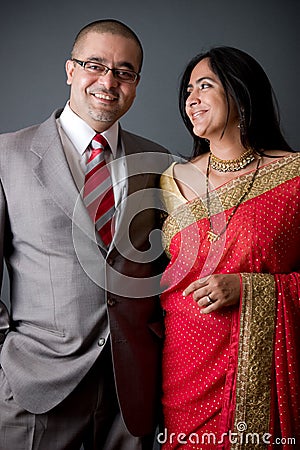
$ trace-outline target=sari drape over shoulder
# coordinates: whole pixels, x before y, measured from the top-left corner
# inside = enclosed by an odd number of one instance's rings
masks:
[[[218,241],[211,243],[207,237],[209,226],[205,198],[186,201],[180,192],[173,177],[173,164],[162,176],[161,185],[168,215],[163,227],[166,249],[170,261],[162,278],[162,305],[165,311],[166,334],[163,358],[163,401],[165,428],[160,437],[164,449],[211,449],[234,450],[246,448],[269,449],[274,447],[279,449],[300,448],[300,212],[300,153],[294,153],[260,167],[250,192],[236,211],[225,232]],[[240,273],[241,291],[240,305],[221,309],[206,315],[200,314],[200,309],[191,296],[183,297],[183,290],[193,281],[210,274]],[[254,174],[250,172],[228,182],[215,190],[212,207],[214,231],[220,231]]]

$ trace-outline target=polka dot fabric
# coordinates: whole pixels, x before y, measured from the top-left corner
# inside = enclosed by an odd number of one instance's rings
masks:
[[[163,450],[183,448],[187,450],[214,449],[230,449],[230,444],[221,443],[221,421],[227,413],[229,429],[233,424],[235,397],[234,384],[228,374],[233,358],[237,369],[237,351],[239,306],[203,315],[191,296],[183,297],[182,292],[191,282],[211,273],[260,273],[273,274],[276,283],[277,307],[274,346],[274,374],[271,398],[269,430],[272,436],[298,437],[300,446],[300,396],[298,392],[300,383],[300,321],[299,304],[300,282],[299,274],[300,264],[300,201],[299,197],[300,177],[289,175],[291,166],[300,175],[300,159],[298,154],[278,164],[274,163],[262,168],[253,188],[252,195],[239,207],[231,221],[223,241],[216,244],[214,253],[206,237],[209,226],[207,217],[202,217],[173,235],[169,245],[170,261],[161,282],[165,290],[161,296],[162,305],[166,313],[165,317],[166,333],[163,357],[163,406],[165,422]],[[276,177],[280,179],[273,187],[266,179],[267,174],[274,184]],[[225,211],[226,217],[231,213],[233,205]],[[292,448],[283,444],[275,448]],[[234,183],[228,183],[228,190],[232,189]],[[227,186],[222,186],[222,193],[226,192]],[[195,200],[185,205],[188,209]]]

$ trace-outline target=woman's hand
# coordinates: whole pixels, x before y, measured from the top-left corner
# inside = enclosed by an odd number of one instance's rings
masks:
[[[241,287],[240,286],[240,276],[237,274],[216,274],[205,278],[197,280],[190,284],[183,293],[183,297],[192,294],[194,299],[202,309],[201,308],[201,313],[206,314],[224,307],[232,306],[239,303]]]

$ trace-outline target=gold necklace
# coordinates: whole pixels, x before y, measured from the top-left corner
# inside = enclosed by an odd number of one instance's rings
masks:
[[[216,170],[220,172],[232,172],[237,171],[242,169],[251,163],[255,158],[254,150],[250,148],[245,151],[240,157],[232,160],[224,160],[220,159],[211,152],[210,151],[211,163],[211,167]]]
[[[236,212],[238,208],[249,193],[253,185],[258,172],[259,167],[261,159],[261,157],[258,158],[256,169],[244,192],[228,218],[223,229],[218,233],[214,232],[211,217],[210,203],[209,182],[209,173],[211,165],[211,154],[209,154],[206,175],[206,198],[207,198],[206,202],[207,206],[206,205],[207,210],[210,227],[207,233],[208,239],[211,242],[215,242],[225,233],[232,218]]]

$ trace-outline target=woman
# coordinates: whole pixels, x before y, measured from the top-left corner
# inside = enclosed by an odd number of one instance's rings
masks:
[[[194,140],[194,151],[190,162],[172,164],[162,177],[161,184],[168,215],[163,228],[170,262],[162,278],[163,291],[161,298],[165,312],[166,334],[163,358],[163,401],[165,428],[159,437],[164,449],[223,449],[252,448],[271,448],[272,442],[280,449],[300,445],[300,319],[299,306],[300,284],[300,201],[300,153],[293,152],[281,134],[274,95],[269,80],[260,65],[248,54],[230,47],[217,47],[194,58],[188,65],[183,75],[180,90],[180,109],[183,120]]]

